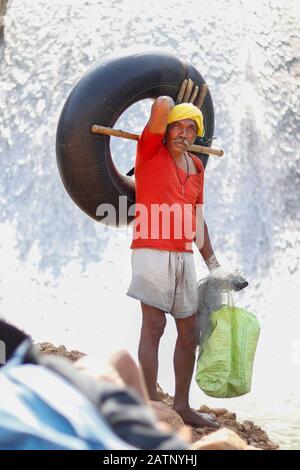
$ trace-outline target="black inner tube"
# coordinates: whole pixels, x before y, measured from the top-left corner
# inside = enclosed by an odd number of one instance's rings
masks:
[[[120,172],[113,162],[110,150],[110,137],[91,133],[91,128],[94,123],[112,128],[125,110],[138,101],[150,98],[154,99],[162,95],[168,95],[175,99],[182,81],[186,78],[191,78],[200,89],[205,80],[194,66],[181,60],[173,54],[162,52],[145,52],[111,59],[96,65],[79,81],[70,94],[63,108],[58,124],[56,142],[57,163],[64,186],[76,205],[95,220],[107,223],[106,218],[96,212],[101,204],[111,204],[116,212],[116,220],[109,225],[123,226],[131,222],[134,216],[121,217],[119,209],[119,196],[125,196],[127,209],[135,202],[135,183],[133,178]],[[202,108],[205,130],[205,146],[210,147],[214,130],[214,112],[211,96],[208,90]],[[205,168],[209,155],[198,154]]]

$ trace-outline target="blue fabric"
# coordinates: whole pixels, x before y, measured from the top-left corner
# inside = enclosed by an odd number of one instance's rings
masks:
[[[59,375],[40,365],[22,364],[22,359],[27,347],[26,340],[19,347],[9,362],[0,370],[0,450],[72,450],[133,449],[115,435],[90,401]]]

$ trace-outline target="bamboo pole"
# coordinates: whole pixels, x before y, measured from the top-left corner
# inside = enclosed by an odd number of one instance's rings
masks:
[[[92,133],[99,134],[111,136],[124,138],[126,139],[138,141],[140,135],[123,131],[124,130],[119,130],[103,126],[97,125],[96,124],[92,126]],[[193,152],[202,153],[214,156],[223,157],[224,153],[223,149],[216,149],[209,147],[198,145],[193,145],[188,149]]]

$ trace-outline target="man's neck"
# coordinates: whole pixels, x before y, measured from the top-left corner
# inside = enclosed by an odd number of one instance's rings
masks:
[[[177,161],[178,162],[180,162],[184,157],[185,153],[184,151],[182,152],[173,152],[169,150],[169,152],[173,159]]]

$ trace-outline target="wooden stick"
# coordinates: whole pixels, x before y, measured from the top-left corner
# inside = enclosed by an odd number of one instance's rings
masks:
[[[189,79],[186,87],[184,95],[182,101],[183,103],[188,102],[189,102],[190,97],[192,93],[193,87],[193,81],[190,79]]]
[[[205,99],[208,88],[207,84],[206,83],[202,83],[204,84],[202,85],[198,101],[196,105],[200,110],[202,106]]]
[[[139,140],[140,135],[123,131],[124,130],[119,130],[103,126],[97,125],[92,125],[92,132],[96,134],[101,134],[111,136],[120,137],[131,140],[135,140],[135,141]],[[199,145],[193,145],[188,149],[198,153],[202,153],[215,156],[222,157],[224,153],[223,149],[216,149]]]
[[[189,102],[193,104],[196,97],[198,93],[199,88],[197,85],[194,89],[192,96],[190,98]]]
[[[184,95],[185,93],[186,87],[188,83],[188,81],[186,78],[182,83],[182,84],[177,97],[176,99],[176,103],[181,103]]]

